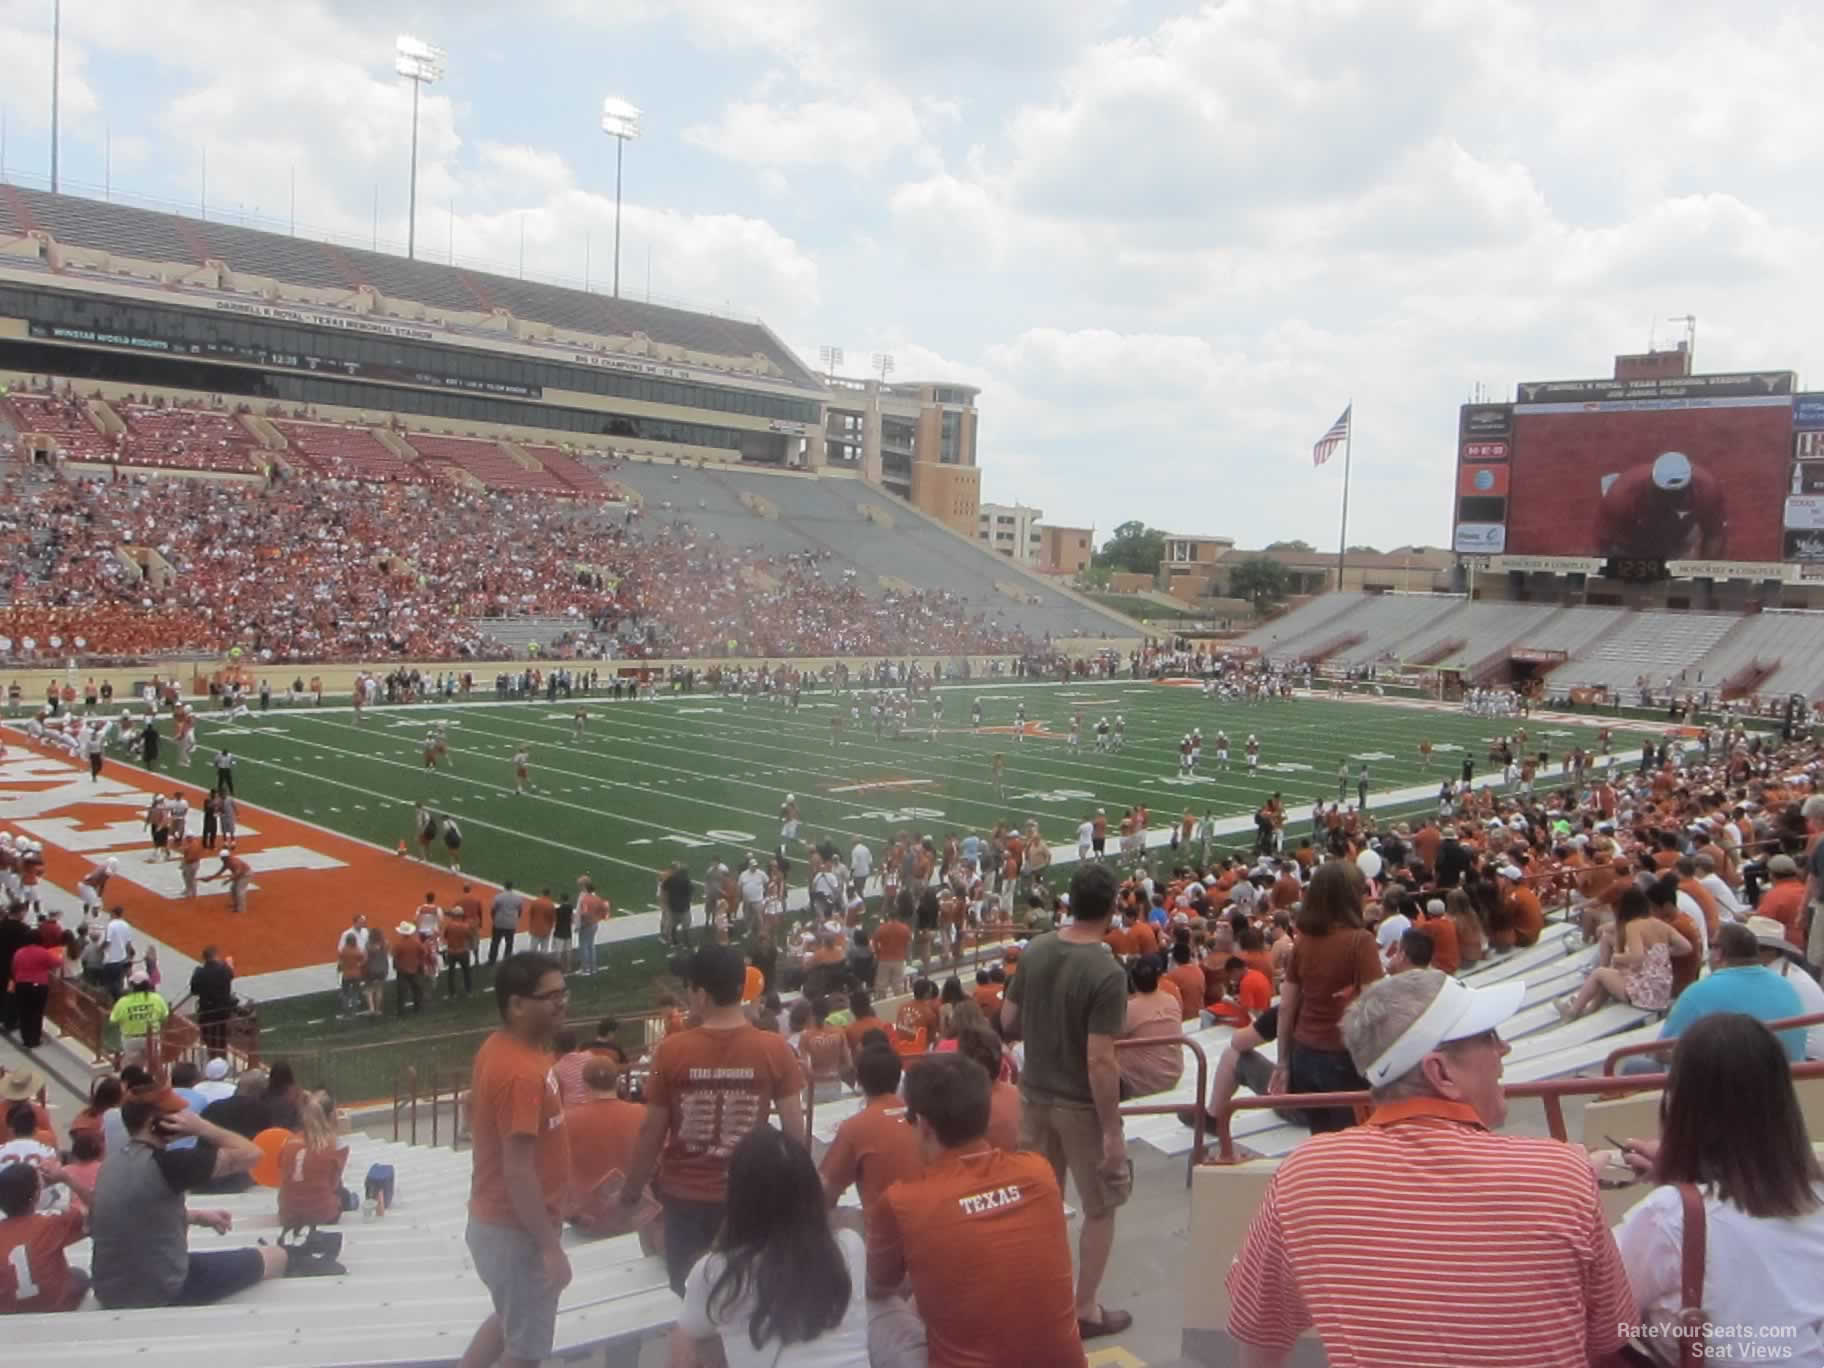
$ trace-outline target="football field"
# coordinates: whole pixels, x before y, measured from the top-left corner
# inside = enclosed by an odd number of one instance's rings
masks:
[[[637,700],[477,701],[370,708],[359,718],[346,702],[258,711],[239,719],[200,710],[196,753],[184,766],[167,732],[156,775],[114,753],[98,779],[55,746],[12,744],[0,766],[0,825],[44,846],[46,898],[73,910],[76,883],[109,858],[118,864],[105,898],[160,949],[167,975],[181,984],[205,944],[234,959],[245,993],[259,1001],[269,1049],[295,1052],[361,1043],[334,1071],[351,1096],[379,1096],[391,1083],[389,1041],[485,1028],[493,1015],[484,969],[474,998],[434,999],[421,1016],[374,1018],[338,1020],[333,959],[337,936],[357,912],[386,929],[407,918],[426,893],[446,904],[472,879],[484,901],[502,880],[563,895],[586,873],[613,902],[618,919],[604,928],[599,977],[573,980],[573,1017],[647,1007],[666,963],[655,930],[658,873],[681,857],[698,883],[710,863],[769,857],[779,842],[779,807],[790,793],[801,811],[799,841],[787,844],[798,901],[807,882],[806,842],[866,840],[878,858],[898,832],[944,837],[1032,819],[1060,852],[1049,877],[1057,887],[1068,881],[1078,823],[1102,808],[1113,830],[1128,807],[1148,807],[1154,847],[1184,812],[1216,819],[1212,857],[1252,848],[1251,812],[1274,790],[1285,798],[1291,841],[1309,833],[1313,799],[1336,800],[1338,764],[1347,762],[1349,802],[1363,763],[1369,765],[1370,808],[1391,816],[1435,810],[1436,786],[1470,757],[1478,783],[1490,778],[1489,743],[1523,724],[1414,702],[1303,696],[1254,704],[1205,698],[1198,687],[1119,679],[1058,685],[998,682],[945,687],[935,735],[924,698],[903,736],[875,735],[863,698],[807,693],[800,707],[700,694]],[[187,794],[193,836],[218,747],[233,751],[241,838],[235,851],[252,869],[247,912],[235,912],[212,857],[194,898],[181,887],[180,865],[149,850],[143,814],[153,789]],[[462,875],[452,873],[440,842],[428,867],[419,860],[412,819],[420,801],[463,828]],[[1597,727],[1555,717],[1528,721],[1528,749],[1550,752],[1549,781],[1572,745],[1595,746]],[[1100,717],[1125,718],[1125,747],[1098,752],[1093,732]],[[1179,772],[1178,741],[1196,727],[1206,741],[1197,773]],[[427,771],[423,741],[436,722],[448,735],[447,763]],[[1615,752],[1638,751],[1638,735],[1658,724],[1615,724]],[[512,756],[528,748],[532,791],[516,794]],[[1249,775],[1243,743],[1251,733],[1260,739],[1259,772]],[[1068,745],[1071,717],[1083,711],[1082,744]],[[1219,731],[1232,742],[1228,769],[1216,757]],[[994,783],[995,756],[1004,757],[1004,789]],[[1421,764],[1420,741],[1433,747],[1429,770]]]
[[[1273,790],[1283,794],[1294,830],[1304,831],[1314,798],[1338,798],[1337,765],[1348,763],[1347,800],[1354,801],[1360,766],[1367,763],[1372,794],[1440,780],[1470,756],[1479,781],[1489,775],[1488,744],[1521,723],[1395,703],[1306,698],[1253,704],[1205,699],[1199,689],[1138,680],[1065,685],[994,684],[942,689],[943,714],[932,734],[929,703],[919,699],[905,734],[876,736],[864,705],[857,725],[848,695],[806,694],[800,708],[703,694],[642,701],[600,699],[426,704],[370,709],[359,720],[348,706],[275,708],[232,723],[202,714],[199,750],[182,778],[206,785],[215,747],[232,747],[241,799],[391,849],[404,839],[417,859],[412,813],[419,801],[461,825],[463,870],[490,881],[565,890],[587,872],[621,912],[656,911],[655,874],[680,857],[699,875],[710,862],[769,856],[778,844],[780,804],[792,794],[802,816],[794,883],[801,882],[803,845],[829,839],[845,851],[859,838],[880,852],[895,833],[986,833],[998,821],[1035,819],[1048,841],[1073,843],[1078,822],[1100,807],[1115,824],[1125,808],[1144,803],[1157,829],[1187,810],[1220,818],[1248,814]],[[1558,756],[1575,744],[1594,745],[1595,728],[1544,722],[1529,727],[1529,746]],[[1103,717],[1126,719],[1126,744],[1119,751],[1096,751],[1093,727]],[[446,728],[449,756],[436,771],[424,766],[424,737],[434,723]],[[1197,773],[1180,773],[1177,744],[1194,727],[1205,740]],[[512,756],[522,746],[529,750],[532,791],[516,794]],[[1243,744],[1251,733],[1260,739],[1259,772],[1249,775]],[[1214,747],[1218,731],[1232,743],[1229,768],[1220,768]],[[1080,746],[1067,744],[1071,716],[1081,710],[1085,725]],[[1420,740],[1434,748],[1430,768],[1421,767]],[[1004,757],[1004,785],[998,793],[992,767]],[[980,701],[984,726],[970,726],[971,706]],[[1013,724],[1023,704],[1024,734]]]

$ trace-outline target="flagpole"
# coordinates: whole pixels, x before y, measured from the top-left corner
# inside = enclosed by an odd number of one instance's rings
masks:
[[[1351,397],[1348,406],[1349,419],[1345,433],[1345,478],[1343,488],[1337,571],[1337,589],[1339,593],[1343,588],[1347,538],[1347,522],[1353,430],[1353,401]]]

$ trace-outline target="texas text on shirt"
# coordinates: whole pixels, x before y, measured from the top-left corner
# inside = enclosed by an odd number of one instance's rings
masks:
[[[1003,1152],[985,1145],[949,1152],[934,1162],[923,1178],[891,1184],[878,1203],[867,1230],[869,1284],[878,1288],[897,1287],[909,1274],[915,1299],[926,1322],[928,1368],[998,1368],[1019,1363],[1062,1368],[1086,1363],[1076,1319],[1070,1248],[1061,1192],[1047,1160],[1035,1152]]]

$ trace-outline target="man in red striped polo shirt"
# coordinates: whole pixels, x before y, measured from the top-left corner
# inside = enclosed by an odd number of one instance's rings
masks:
[[[1244,1368],[1282,1364],[1301,1332],[1314,1326],[1332,1363],[1360,1368],[1452,1368],[1481,1363],[1538,1368],[1578,1368],[1616,1353],[1637,1309],[1602,1210],[1592,1169],[1581,1149],[1554,1140],[1497,1135],[1507,1111],[1500,1080],[1507,1047],[1495,1029],[1518,1009],[1526,988],[1515,981],[1477,991],[1438,971],[1424,969],[1382,979],[1367,987],[1345,1015],[1341,1029],[1353,1060],[1372,1088],[1376,1105],[1366,1125],[1302,1143],[1277,1169],[1229,1276],[1230,1332],[1240,1343]]]

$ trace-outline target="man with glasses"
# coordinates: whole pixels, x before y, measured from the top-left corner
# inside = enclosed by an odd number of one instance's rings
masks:
[[[558,1081],[553,1071],[552,1041],[565,1019],[568,995],[560,965],[549,955],[527,952],[509,955],[500,965],[494,984],[501,1024],[476,1053],[471,1090],[473,1173],[466,1238],[477,1272],[488,1289],[495,1310],[477,1331],[461,1361],[463,1368],[477,1368],[498,1363],[534,1365],[550,1355],[558,1300],[572,1273],[560,1241],[563,1225],[559,1212],[570,1179],[570,1154]]]
[[[1314,1325],[1332,1361],[1577,1364],[1607,1362],[1636,1318],[1633,1294],[1600,1204],[1594,1173],[1581,1149],[1550,1139],[1496,1134],[1507,1113],[1501,1062],[1510,1049],[1496,1029],[1520,1008],[1526,986],[1515,980],[1475,990],[1438,970],[1414,970],[1370,983],[1342,1018],[1342,1033],[1355,1067],[1370,1083],[1375,1106],[1365,1125],[1311,1138],[1277,1168],[1229,1275],[1230,1332],[1239,1343],[1243,1368],[1284,1364],[1301,1332]],[[1414,1269],[1450,1269],[1448,1296],[1414,1296]],[[1463,1214],[1499,1209],[1500,1218],[1477,1225]]]

